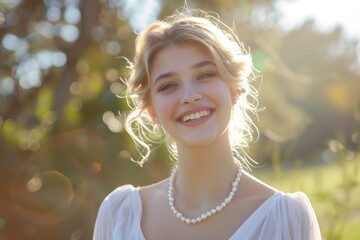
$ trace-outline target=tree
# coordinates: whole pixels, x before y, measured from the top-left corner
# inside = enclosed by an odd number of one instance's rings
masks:
[[[135,185],[146,184],[167,176],[167,156],[162,145],[156,150],[140,176],[136,165],[130,161],[130,156],[136,157],[136,150],[123,128],[123,118],[117,112],[129,111],[125,99],[115,97],[122,92],[123,86],[118,77],[127,77],[126,61],[118,56],[132,58],[136,32],[157,18],[171,14],[175,9],[184,5],[182,1],[139,1],[113,0],[91,1],[69,0],[17,0],[0,2],[0,177],[0,237],[15,239],[35,238],[40,239],[90,239],[97,207],[106,194],[119,185],[130,182]],[[319,33],[310,22],[286,34],[276,27],[277,16],[274,12],[274,1],[266,0],[251,1],[215,0],[203,2],[194,0],[186,2],[191,7],[217,11],[224,22],[234,27],[243,43],[251,49],[255,67],[261,71],[262,77],[255,83],[260,89],[260,105],[268,108],[260,114],[260,140],[253,145],[252,156],[260,162],[269,161],[274,150],[272,143],[278,141],[284,157],[291,160],[297,157],[306,158],[321,151],[328,139],[342,131],[349,139],[354,121],[352,115],[353,103],[359,102],[359,73],[350,68],[356,57],[353,50],[357,45],[341,38],[341,29],[328,33]],[[310,142],[316,137],[316,144]]]

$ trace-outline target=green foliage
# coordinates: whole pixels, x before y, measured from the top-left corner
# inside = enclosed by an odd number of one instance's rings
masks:
[[[120,77],[126,80],[127,64],[122,56],[132,60],[135,34],[142,26],[166,15],[173,13],[175,9],[184,5],[184,1],[143,1],[154,5],[137,4],[133,1],[0,1],[0,118],[0,239],[90,239],[97,209],[105,195],[121,184],[145,185],[167,177],[170,161],[164,145],[156,146],[149,162],[141,169],[130,161],[131,157],[137,159],[137,151],[124,130],[124,118],[117,113],[126,113],[129,109],[125,99],[117,97],[124,89]],[[357,105],[360,101],[359,70],[356,66],[356,42],[344,39],[339,29],[326,33],[320,32],[309,22],[289,32],[284,32],[275,25],[280,16],[274,11],[274,0],[240,1],[229,0],[193,1],[187,0],[188,6],[218,12],[221,19],[237,31],[240,39],[251,52],[255,68],[262,72],[255,85],[260,89],[260,107],[267,108],[259,114],[260,139],[252,145],[250,155],[260,163],[271,165],[272,169],[259,170],[261,178],[285,191],[303,190],[309,194],[317,211],[325,239],[350,239],[354,236],[359,236],[359,138],[360,130],[357,122],[360,118]],[[328,160],[326,156],[330,156],[331,164],[323,164]],[[349,153],[353,153],[353,160],[349,161]]]
[[[338,240],[345,239],[349,240],[356,239],[360,236],[358,230],[360,226],[359,217],[358,213],[360,209],[360,151],[359,153],[360,142],[354,138],[354,142],[357,146],[357,151],[354,152],[348,149],[338,140],[329,140],[328,149],[324,149],[323,154],[333,162],[330,163],[317,165],[313,163],[303,166],[302,161],[298,160],[292,164],[281,162],[282,157],[278,145],[274,145],[273,150],[272,163],[273,169],[272,173],[269,169],[260,169],[254,173],[259,178],[282,191],[291,192],[300,190],[306,192],[311,200],[318,218],[324,240]]]

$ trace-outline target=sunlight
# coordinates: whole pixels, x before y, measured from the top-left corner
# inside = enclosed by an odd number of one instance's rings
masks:
[[[124,5],[122,9],[122,14],[124,14],[128,19],[129,17],[129,23],[134,30],[139,31],[145,27],[156,19],[160,11],[161,3],[157,0],[153,0],[141,2],[137,0],[126,0]]]
[[[360,39],[360,29],[356,23],[360,22],[360,16],[358,12],[360,8],[360,1],[354,0],[331,1],[321,0],[309,0],[285,1],[281,0],[276,3],[276,9],[281,13],[280,26],[285,29],[290,29],[298,26],[308,19],[314,19],[316,27],[323,31],[328,31],[333,29],[337,26],[341,26],[344,30],[344,33],[347,38],[353,38]]]

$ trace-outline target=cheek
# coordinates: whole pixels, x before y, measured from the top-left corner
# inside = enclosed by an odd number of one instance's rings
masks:
[[[168,118],[172,113],[175,108],[175,100],[174,96],[168,95],[167,96],[155,97],[153,101],[153,105],[156,113],[159,118],[163,118],[164,117]]]
[[[227,84],[222,81],[220,81],[210,87],[212,88],[207,90],[210,92],[211,91],[216,98],[227,103],[228,101],[232,102],[233,96],[232,92],[228,86]]]

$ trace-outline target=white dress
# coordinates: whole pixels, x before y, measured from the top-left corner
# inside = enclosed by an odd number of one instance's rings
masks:
[[[316,216],[309,200],[307,196],[302,192],[292,193],[287,193],[277,192],[268,199],[260,206],[248,218],[234,233],[229,240],[267,240],[272,239],[281,240],[317,240],[321,239],[320,231]],[[145,240],[141,227],[142,204],[139,192],[139,188],[135,188],[131,185],[125,185],[116,189],[105,198],[100,207],[97,217],[94,231],[93,240]]]

